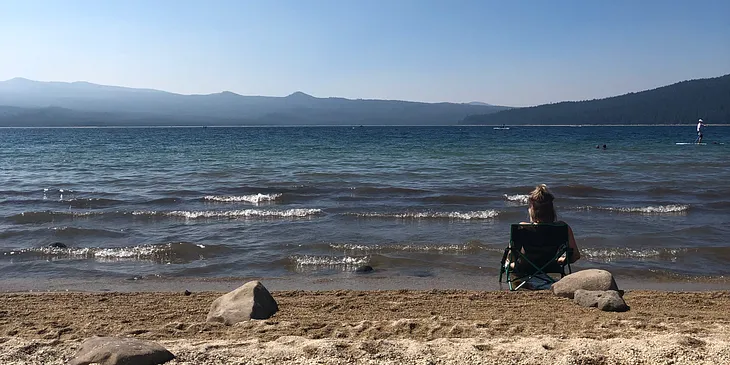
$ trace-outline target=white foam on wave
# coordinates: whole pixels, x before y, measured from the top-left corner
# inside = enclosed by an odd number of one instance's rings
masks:
[[[418,219],[460,219],[464,220],[485,219],[495,218],[499,213],[494,210],[486,210],[484,211],[458,212],[420,212],[398,213],[379,213],[375,212],[371,213],[355,213],[351,214],[359,217],[382,218]]]
[[[340,244],[330,244],[331,248],[336,250],[353,251],[373,252],[390,250],[395,251],[418,252],[461,252],[482,249],[481,245],[473,244],[462,244],[440,245],[425,245],[405,244],[383,245]]]
[[[247,209],[243,210],[217,211],[171,211],[167,212],[147,211],[136,211],[131,214],[135,215],[160,216],[180,217],[188,219],[209,218],[230,218],[279,217],[286,218],[295,217],[306,217],[320,214],[322,209],[304,209],[274,210],[266,210]]]
[[[636,207],[596,207],[588,206],[577,208],[580,210],[601,210],[624,213],[635,213],[654,214],[673,213],[677,213],[686,212],[690,207],[689,205],[675,204],[671,204],[669,205],[658,206]]]
[[[48,195],[51,194],[55,195],[59,195],[59,200],[62,201],[64,200],[64,194],[73,194],[75,190],[67,189],[58,189],[44,188],[43,191],[43,195],[42,199],[44,200],[48,199]]]
[[[43,216],[55,216],[78,217],[86,217],[100,215],[105,214],[102,212],[96,212],[88,211],[84,212],[78,211],[31,211],[29,212],[24,212],[20,213],[20,216],[27,216],[31,217],[36,216],[40,217]]]
[[[170,251],[170,245],[141,245],[141,246],[106,248],[68,248],[46,247],[24,249],[5,253],[7,255],[20,255],[26,253],[33,253],[40,254],[51,257],[53,259],[95,259],[101,261],[136,260],[149,260],[157,257],[160,253]]]
[[[219,202],[247,202],[255,204],[266,202],[274,201],[283,195],[281,193],[273,194],[258,194],[247,195],[239,196],[212,196],[214,195],[205,196],[204,200]]]
[[[342,256],[344,257],[326,256],[302,255],[296,255],[289,258],[295,263],[297,267],[318,266],[344,266],[346,267],[363,265],[369,263],[369,257],[366,256],[362,257]]]
[[[504,194],[504,198],[508,201],[523,204],[528,204],[529,200],[529,195],[525,194],[520,194],[510,195]]]
[[[43,191],[45,193],[51,192],[52,193],[71,193],[75,192],[74,190],[70,189],[60,189],[48,188],[44,188]]]
[[[157,246],[133,246],[135,247],[119,248],[111,248],[97,249],[93,251],[93,257],[100,259],[142,259],[149,258],[165,250],[165,248]]]
[[[7,252],[2,255],[11,256],[19,256],[25,254],[31,254],[40,255],[45,259],[49,260],[76,259],[91,259],[102,262],[127,261],[127,260],[138,261],[152,261],[169,263],[176,255],[186,255],[185,251],[189,250],[193,247],[197,248],[192,253],[188,251],[187,255],[192,256],[200,255],[201,249],[205,249],[206,245],[190,243],[165,243],[167,244],[146,245],[142,245],[126,247],[111,247],[107,248],[95,247],[87,247],[81,248],[71,247],[67,248],[59,247],[42,247],[30,248]],[[184,252],[179,251],[180,247],[184,249]]]
[[[674,249],[664,248],[646,248],[642,249],[622,248],[581,248],[581,254],[591,259],[609,262],[619,259],[634,259],[638,260],[657,259],[659,258],[671,261],[676,261],[679,255],[688,251],[686,248],[678,248]]]

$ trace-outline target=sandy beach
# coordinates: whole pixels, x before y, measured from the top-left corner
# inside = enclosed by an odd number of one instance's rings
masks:
[[[92,336],[125,336],[157,341],[178,356],[170,364],[479,364],[729,364],[730,359],[730,291],[691,292],[628,291],[624,297],[632,310],[622,313],[602,312],[596,309],[577,306],[571,300],[557,297],[548,292],[524,292],[436,290],[359,291],[351,290],[323,291],[273,291],[281,309],[273,318],[228,326],[204,322],[210,304],[222,292],[195,292],[188,296],[180,292],[92,293],[0,293],[0,364],[65,364],[74,354],[82,340]]]

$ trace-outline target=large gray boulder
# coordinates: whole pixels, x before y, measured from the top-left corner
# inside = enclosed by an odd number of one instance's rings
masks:
[[[564,277],[552,285],[551,289],[554,294],[562,297],[573,298],[576,290],[580,289],[592,291],[600,291],[613,290],[618,291],[617,285],[611,273],[605,270],[595,269],[588,269],[575,272]]]
[[[253,319],[268,319],[278,311],[278,304],[265,287],[258,281],[251,281],[236,289],[218,298],[212,303],[211,308],[207,316],[207,322],[218,322],[227,325],[232,325],[236,323]]]
[[[574,302],[585,307],[596,307],[603,311],[609,311],[620,312],[627,311],[629,308],[618,291],[614,290],[600,291],[591,291],[579,289],[574,292]]]
[[[83,342],[74,359],[69,362],[70,365],[86,365],[90,364],[113,365],[153,365],[162,364],[175,358],[175,356],[159,344],[155,342],[131,338],[107,337],[93,337]]]

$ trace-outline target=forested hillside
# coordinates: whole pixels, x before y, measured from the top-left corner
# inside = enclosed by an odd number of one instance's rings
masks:
[[[574,102],[564,102],[507,110],[492,114],[472,115],[463,119],[462,124],[517,125],[570,125],[593,124],[672,124],[691,123],[700,118],[711,124],[730,123],[730,74],[721,77],[686,81],[651,90],[602,99]]]

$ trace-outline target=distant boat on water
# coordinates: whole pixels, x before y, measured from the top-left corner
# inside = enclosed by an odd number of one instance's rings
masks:
[[[502,126],[492,128],[495,130],[507,130],[511,129],[503,124]]]

